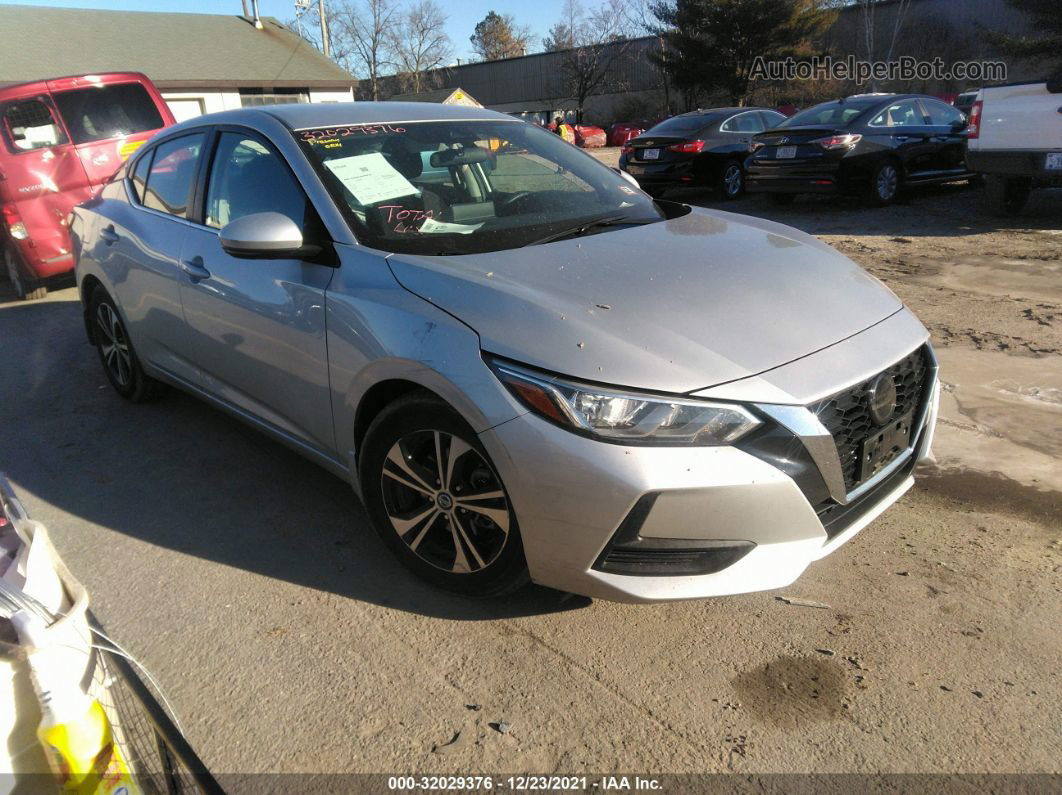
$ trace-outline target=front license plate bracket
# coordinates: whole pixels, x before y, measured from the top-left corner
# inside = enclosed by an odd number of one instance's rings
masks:
[[[912,434],[913,412],[893,420],[864,440],[860,446],[860,482],[864,482],[875,475],[903,454],[910,446]]]

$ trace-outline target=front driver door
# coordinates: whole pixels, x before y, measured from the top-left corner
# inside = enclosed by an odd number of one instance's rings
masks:
[[[260,419],[320,453],[332,456],[335,448],[330,401],[325,331],[325,291],[335,269],[296,259],[246,259],[233,257],[222,249],[218,232],[224,225],[243,216],[268,211],[283,213],[304,229],[304,235],[319,238],[319,222],[303,190],[279,153],[263,138],[249,131],[225,131],[218,134],[205,188],[205,204],[198,224],[187,233],[181,253],[181,298],[189,332],[188,345],[201,371],[201,384],[208,393]]]

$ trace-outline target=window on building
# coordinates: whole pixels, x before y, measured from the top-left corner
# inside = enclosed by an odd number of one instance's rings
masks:
[[[252,107],[277,104],[292,104],[309,102],[309,93],[307,88],[286,89],[278,88],[268,92],[263,89],[240,89],[241,107]]]

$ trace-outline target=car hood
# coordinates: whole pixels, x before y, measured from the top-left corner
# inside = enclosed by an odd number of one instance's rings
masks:
[[[731,213],[695,209],[681,217],[637,227],[627,227],[542,245],[483,254],[435,257],[394,254],[387,259],[399,284],[461,320],[479,334],[484,351],[583,380],[676,393],[689,392],[758,374],[837,343],[875,324],[903,307],[894,294],[854,263],[814,237],[784,225]]]

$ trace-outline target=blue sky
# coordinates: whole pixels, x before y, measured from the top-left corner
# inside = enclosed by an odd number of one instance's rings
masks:
[[[518,22],[529,26],[540,40],[560,16],[563,0],[538,0],[533,4],[516,0],[435,0],[449,16],[448,33],[454,45],[455,53],[463,61],[471,58],[469,39],[476,25],[490,10],[512,14]],[[15,4],[144,11],[170,11],[227,14],[241,14],[241,0],[0,0],[0,4],[9,5]],[[294,0],[260,0],[260,13],[265,16],[272,16],[284,21],[294,17]]]

